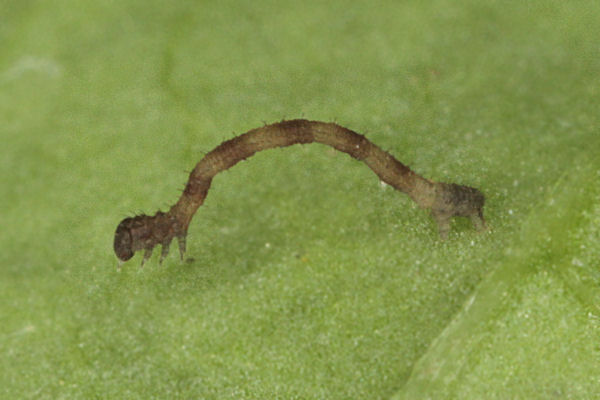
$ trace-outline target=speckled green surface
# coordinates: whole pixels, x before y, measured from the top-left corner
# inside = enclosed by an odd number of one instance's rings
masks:
[[[593,399],[600,396],[600,158],[600,51],[598,47],[600,6],[594,1],[440,2],[164,2],[12,1],[0,3],[0,176],[0,398],[46,399],[71,398],[326,399],[482,399]],[[141,210],[150,213],[175,203],[193,164],[221,141],[267,122],[301,117],[336,122],[362,133],[426,177],[476,186],[488,195],[486,213],[492,232],[477,236],[466,221],[457,221],[447,242],[439,242],[434,223],[404,195],[381,185],[365,165],[317,144],[263,152],[215,178],[209,196],[190,226],[187,262],[180,263],[174,254],[159,268],[157,254],[142,271],[138,255],[118,273],[111,246],[114,229],[121,218]]]

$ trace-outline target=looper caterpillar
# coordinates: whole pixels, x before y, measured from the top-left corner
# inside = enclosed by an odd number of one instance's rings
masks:
[[[260,127],[222,143],[200,160],[191,173],[185,188],[178,202],[167,212],[158,212],[153,216],[139,215],[122,220],[116,230],[114,240],[114,251],[121,263],[128,260],[139,250],[144,250],[142,265],[151,256],[153,248],[160,243],[162,247],[160,262],[167,256],[171,241],[177,237],[182,260],[185,252],[187,231],[190,222],[197,209],[203,204],[214,176],[260,151],[273,148],[315,142],[325,144],[348,154],[352,157],[365,163],[378,176],[380,180],[405,193],[423,209],[429,209],[438,226],[440,237],[446,238],[450,229],[450,219],[455,216],[469,217],[478,231],[485,230],[485,221],[483,216],[484,196],[479,190],[467,186],[430,181],[417,174],[362,135],[334,123],[329,123],[296,119],[271,124]]]

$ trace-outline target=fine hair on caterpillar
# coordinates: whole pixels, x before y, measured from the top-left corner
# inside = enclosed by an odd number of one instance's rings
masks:
[[[483,215],[484,195],[476,188],[450,183],[434,182],[419,175],[362,135],[334,123],[296,119],[265,125],[223,142],[200,160],[190,174],[184,190],[177,203],[166,212],[159,211],[154,215],[139,215],[122,220],[116,230],[114,240],[114,251],[121,263],[130,259],[136,251],[144,250],[142,266],[151,255],[154,247],[160,244],[162,248],[160,263],[167,256],[172,239],[177,239],[182,260],[185,252],[188,226],[197,209],[203,204],[214,176],[262,150],[316,142],[330,146],[366,164],[384,182],[405,193],[422,208],[430,210],[432,216],[437,223],[440,236],[445,240],[450,229],[450,219],[455,216],[468,217],[479,232],[486,229]]]

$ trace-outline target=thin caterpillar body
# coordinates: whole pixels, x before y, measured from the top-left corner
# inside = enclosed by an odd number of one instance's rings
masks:
[[[431,214],[436,221],[442,238],[446,238],[450,228],[450,218],[457,216],[470,217],[478,231],[486,228],[483,216],[484,196],[479,190],[467,186],[431,181],[417,174],[362,135],[334,123],[296,119],[262,126],[235,137],[222,143],[203,157],[191,172],[184,190],[177,203],[170,208],[168,212],[157,212],[154,216],[140,215],[122,220],[116,229],[114,241],[114,251],[121,263],[128,260],[139,250],[144,250],[143,264],[150,256],[154,247],[159,244],[162,246],[161,261],[167,256],[171,240],[177,238],[182,259],[185,251],[187,230],[191,220],[196,211],[203,203],[208,193],[213,177],[220,172],[230,168],[260,151],[278,147],[286,147],[295,144],[321,143],[337,149],[366,164],[378,176],[380,180],[405,193],[422,208],[431,210]]]

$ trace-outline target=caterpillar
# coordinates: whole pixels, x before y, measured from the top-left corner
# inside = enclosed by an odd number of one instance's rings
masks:
[[[155,246],[161,245],[160,264],[168,254],[171,241],[177,238],[181,260],[186,250],[186,238],[189,224],[197,209],[203,204],[214,176],[259,152],[268,149],[315,142],[327,145],[365,163],[382,181],[407,194],[421,208],[430,210],[433,218],[437,223],[440,237],[446,239],[450,229],[450,219],[455,216],[468,217],[479,232],[486,228],[483,212],[485,197],[477,188],[450,183],[435,182],[421,176],[360,134],[334,123],[296,119],[282,121],[254,129],[224,142],[208,153],[200,160],[192,171],[181,197],[167,212],[158,212],[154,215],[139,215],[123,219],[118,225],[114,237],[114,250],[120,265],[131,258],[136,251],[144,250],[142,265],[149,259]]]

